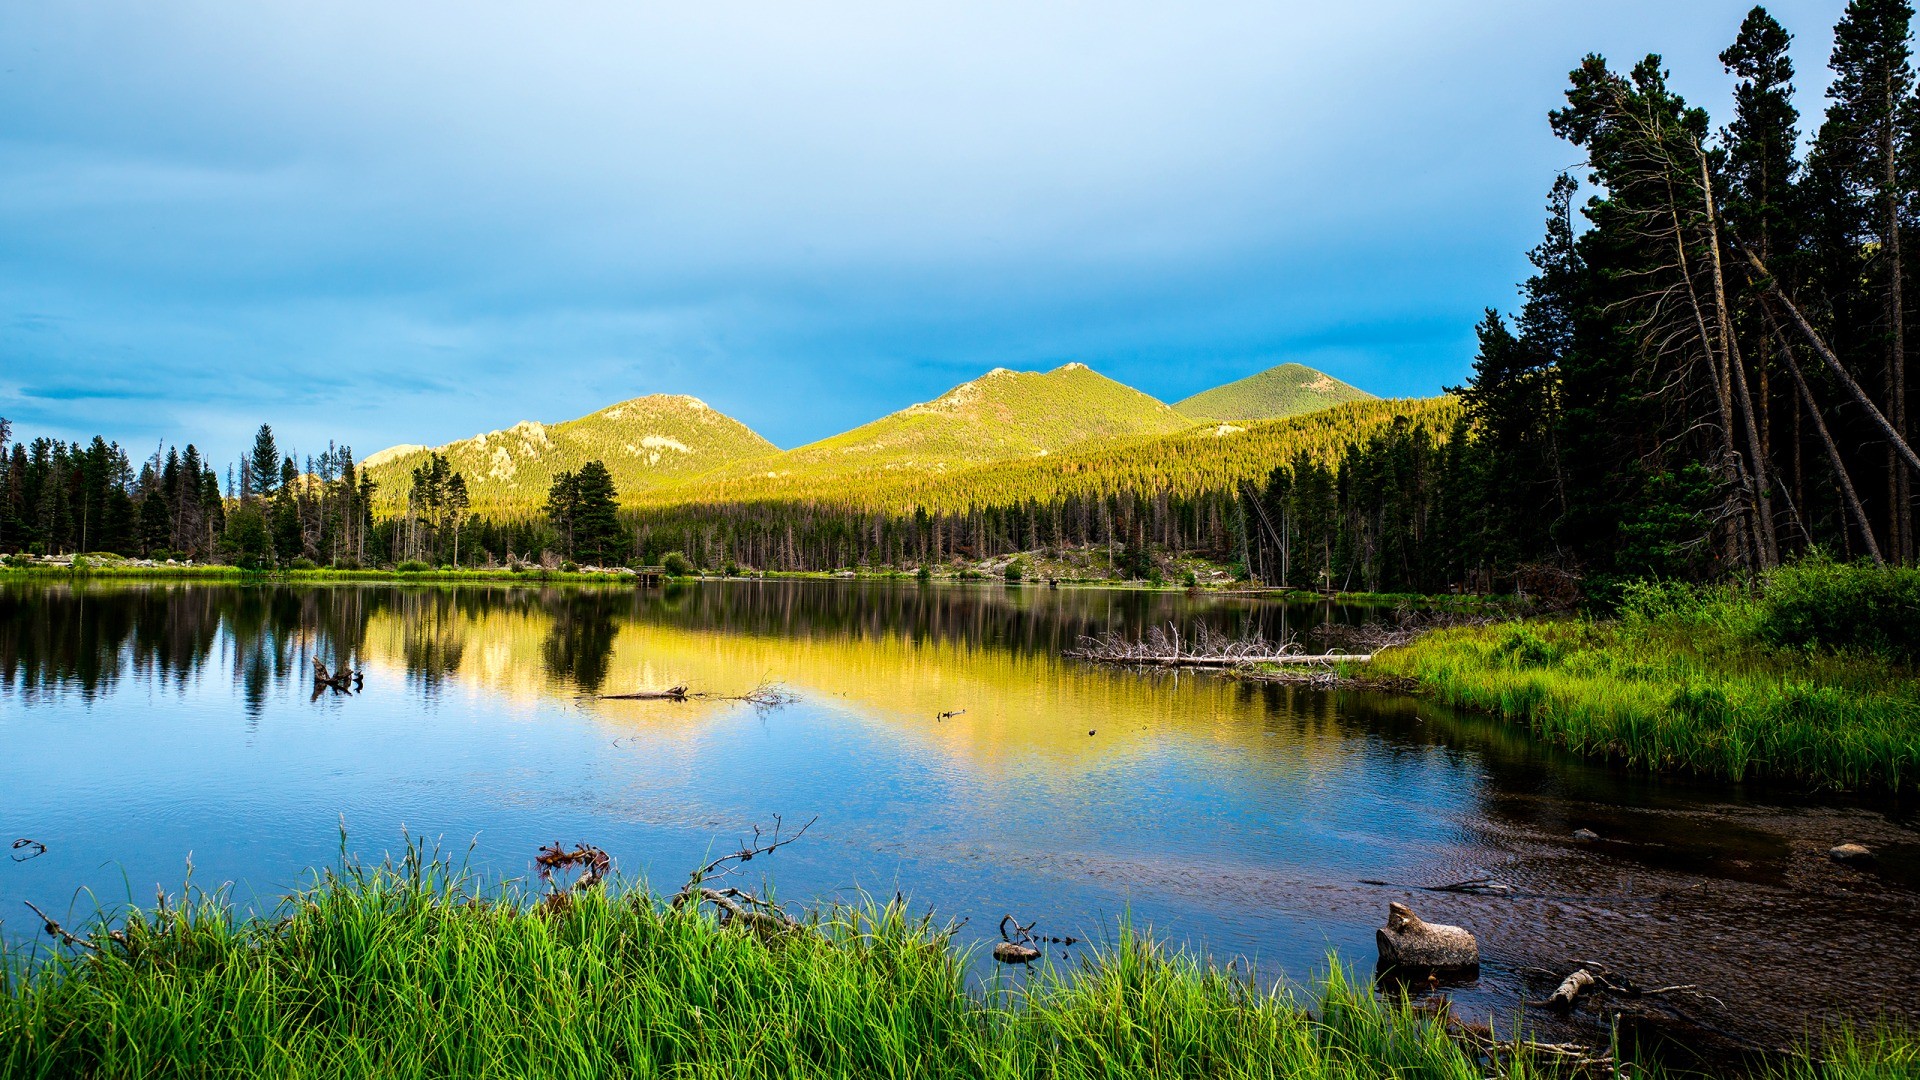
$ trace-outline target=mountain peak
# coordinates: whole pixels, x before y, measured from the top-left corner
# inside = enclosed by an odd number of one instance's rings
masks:
[[[619,494],[626,498],[651,487],[737,462],[772,456],[779,449],[740,423],[688,395],[657,394],[627,399],[579,418],[549,425],[530,420],[434,448],[412,445],[395,446],[371,456],[362,465],[374,475],[380,501],[392,506],[404,501],[409,472],[428,452],[441,452],[466,479],[476,511],[540,505],[556,475],[598,459],[611,471]]]
[[[1375,396],[1305,365],[1288,361],[1248,377],[1195,395],[1176,404],[1174,408],[1191,417],[1223,421],[1270,419],[1302,414],[1353,401],[1372,400]]]

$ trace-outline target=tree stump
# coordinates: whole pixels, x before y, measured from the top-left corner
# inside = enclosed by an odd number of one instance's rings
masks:
[[[1380,961],[1394,966],[1439,969],[1457,969],[1476,967],[1479,961],[1477,942],[1472,934],[1462,927],[1425,923],[1404,904],[1395,902],[1391,903],[1387,925],[1377,930],[1376,937]]]

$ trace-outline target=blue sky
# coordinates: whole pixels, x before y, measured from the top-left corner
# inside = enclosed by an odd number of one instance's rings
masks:
[[[297,450],[441,442],[526,419],[560,421],[645,392],[691,393],[791,447],[941,392],[991,367],[1046,368],[1076,360],[1169,401],[1291,359],[1385,395],[1430,395],[1468,370],[1479,310],[1512,303],[1552,175],[1579,162],[1546,128],[1567,72],[1589,50],[1624,64],[1649,51],[1664,54],[1680,89],[1723,121],[1729,82],[1715,60],[1749,5],[1705,0],[1647,2],[1049,3],[450,2],[164,3],[20,0],[0,6],[0,409],[20,434],[115,438],[136,449],[193,439],[226,461],[264,420]],[[1838,1],[1769,5],[1795,35],[1802,112],[1817,114]]]

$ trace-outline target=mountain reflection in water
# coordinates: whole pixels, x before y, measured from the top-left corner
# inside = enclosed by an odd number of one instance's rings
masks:
[[[664,887],[772,815],[820,821],[803,841],[753,865],[789,900],[811,903],[901,892],[967,924],[961,940],[982,943],[1008,911],[1053,933],[1102,940],[1122,915],[1219,957],[1256,957],[1267,975],[1310,973],[1334,947],[1349,963],[1372,964],[1372,934],[1391,899],[1480,933],[1486,960],[1478,983],[1452,990],[1457,1008],[1510,1018],[1548,970],[1593,957],[1647,984],[1696,983],[1728,1003],[1762,996],[1776,1007],[1760,1016],[1702,1006],[1713,1029],[1760,1041],[1790,1039],[1811,1021],[1915,1015],[1903,974],[1920,961],[1920,844],[1898,811],[1630,775],[1541,747],[1517,729],[1404,697],[1253,684],[1211,674],[1141,674],[1062,659],[1081,636],[1167,624],[1284,638],[1326,619],[1357,621],[1373,612],[1213,595],[848,582],[715,582],[669,589],[0,582],[1,828],[48,845],[46,854],[0,869],[0,913],[31,899],[62,919],[179,889],[191,853],[195,882],[264,905],[337,856],[342,817],[352,850],[375,856],[410,835],[436,838],[492,875],[525,875],[540,844],[592,842]],[[724,696],[766,683],[784,684],[798,699],[768,711],[731,701],[610,701],[591,695],[679,685]],[[1881,867],[1869,875],[1831,865],[1819,853],[1842,837],[1880,848]],[[313,659],[366,673],[363,693],[311,695]],[[1410,887],[1488,876],[1514,887],[1501,898],[1425,892]],[[0,931],[18,942],[38,929],[20,917]],[[1573,829],[1593,828],[1601,843],[1575,843]]]

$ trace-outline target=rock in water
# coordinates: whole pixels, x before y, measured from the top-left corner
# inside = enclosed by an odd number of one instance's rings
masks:
[[[1849,842],[1838,845],[1829,850],[1828,855],[1833,860],[1845,863],[1866,863],[1874,861],[1874,854],[1871,849],[1861,844]]]
[[[1376,937],[1380,961],[1397,966],[1443,969],[1475,967],[1479,960],[1477,942],[1470,932],[1461,927],[1425,923],[1404,904],[1391,902],[1387,925],[1377,930]]]
[[[1008,941],[1003,941],[993,946],[992,955],[998,962],[1010,964],[1030,964],[1040,957],[1039,951],[1033,947]]]

